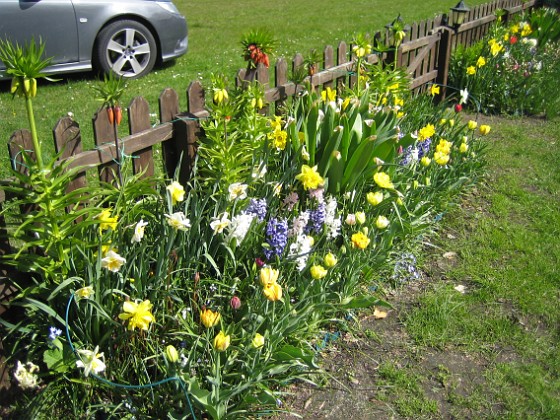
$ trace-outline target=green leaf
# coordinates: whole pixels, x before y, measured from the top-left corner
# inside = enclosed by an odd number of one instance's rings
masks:
[[[374,306],[382,306],[391,307],[391,305],[375,296],[362,295],[360,296],[350,297],[343,300],[343,302],[338,306],[343,309],[353,309],[366,308]]]
[[[285,345],[274,354],[274,359],[278,361],[287,361],[285,362],[301,361],[310,367],[319,368],[315,362],[313,353],[304,350],[304,349],[290,345]]]

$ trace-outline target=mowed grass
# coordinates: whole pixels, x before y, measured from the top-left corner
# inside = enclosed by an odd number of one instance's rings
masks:
[[[267,28],[279,41],[272,61],[281,56],[290,61],[297,52],[307,56],[313,48],[321,52],[326,45],[337,46],[341,41],[350,42],[357,33],[373,33],[397,17],[399,12],[406,23],[427,19],[446,12],[455,5],[456,1],[443,2],[435,0],[429,0],[422,2],[366,0],[347,1],[327,0],[317,3],[300,0],[277,0],[273,1],[251,0],[230,1],[218,0],[195,2],[184,0],[175,0],[175,4],[186,17],[189,25],[189,52],[173,62],[160,67],[143,79],[129,82],[121,104],[127,106],[135,96],[142,96],[148,100],[153,114],[152,123],[157,124],[157,100],[163,89],[170,87],[179,92],[182,110],[186,109],[186,90],[192,81],[199,80],[205,86],[209,86],[211,74],[224,74],[232,84],[238,70],[246,65],[241,56],[240,38],[249,29]],[[47,155],[52,155],[52,129],[58,119],[72,113],[74,119],[80,124],[84,146],[89,149],[93,147],[93,132],[91,120],[99,106],[92,88],[97,82],[97,76],[91,72],[64,76],[57,83],[42,82],[34,104],[40,137]],[[1,140],[5,145],[14,131],[28,126],[23,100],[12,100],[8,82],[0,82],[0,130]],[[7,153],[0,154],[1,161],[0,176],[6,176],[9,163]],[[487,2],[479,0],[469,0],[470,7]],[[124,128],[120,135],[126,135]]]
[[[420,360],[394,372],[395,368],[380,372],[387,382],[395,387],[394,409],[406,417],[420,418],[439,400],[439,408],[427,416],[461,418],[523,418],[560,419],[560,329],[560,165],[560,121],[494,119],[491,123],[493,132],[490,138],[488,174],[477,190],[468,196],[459,208],[445,218],[445,227],[434,242],[438,250],[426,259],[426,270],[431,284],[402,318],[407,332],[417,347],[409,357]],[[426,356],[441,360],[435,372],[427,368],[422,361]],[[418,393],[418,382],[433,385]],[[404,387],[405,379],[416,383],[416,388]],[[454,288],[460,285],[465,287],[464,295]],[[442,385],[433,387],[434,381]]]

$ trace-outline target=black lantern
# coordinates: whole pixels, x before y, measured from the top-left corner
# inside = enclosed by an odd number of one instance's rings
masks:
[[[463,0],[461,0],[455,7],[451,8],[451,21],[452,25],[456,28],[463,24],[464,21],[467,14],[470,10],[471,9],[467,6],[466,6]]]

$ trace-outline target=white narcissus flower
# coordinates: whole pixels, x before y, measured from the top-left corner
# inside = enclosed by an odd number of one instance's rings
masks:
[[[126,261],[126,260],[113,250],[109,250],[105,255],[105,256],[101,261],[101,266],[113,272],[118,272],[122,266]]]
[[[468,90],[466,88],[461,90],[460,91],[460,99],[459,103],[462,104],[466,104],[468,100],[469,94]]]
[[[134,233],[131,240],[133,243],[140,243],[144,236],[144,232],[145,228],[148,224],[148,222],[144,222],[142,218],[135,226],[134,231]]]
[[[241,200],[246,198],[247,196],[247,190],[248,186],[247,184],[237,183],[232,183],[228,188],[229,196],[229,200],[232,201],[237,199]]]
[[[210,224],[210,226],[213,230],[215,235],[216,234],[224,232],[223,231],[230,223],[231,222],[228,217],[228,212],[224,212],[219,218],[215,218]]]
[[[168,219],[167,221],[170,226],[176,230],[186,231],[191,226],[189,218],[186,218],[183,212],[176,212],[170,215],[166,214],[165,215]]]
[[[84,374],[87,378],[92,371],[95,375],[102,372],[107,368],[103,360],[104,354],[99,352],[99,346],[96,346],[93,351],[81,349],[77,351],[79,355],[80,359],[76,363],[76,367],[84,369]]]
[[[255,217],[255,216],[247,214],[241,214],[233,218],[230,226],[229,227],[229,240],[236,239],[238,246],[243,241],[247,234]]]

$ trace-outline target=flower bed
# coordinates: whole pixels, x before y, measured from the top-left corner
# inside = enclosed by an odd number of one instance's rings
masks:
[[[283,386],[296,379],[312,381],[320,371],[314,358],[325,332],[348,322],[359,308],[387,305],[374,291],[387,282],[406,280],[402,267],[413,276],[414,244],[431,230],[456,195],[477,181],[483,166],[484,136],[491,129],[463,119],[453,108],[432,101],[437,85],[427,94],[412,97],[404,71],[366,63],[359,54],[356,69],[359,80],[354,90],[314,90],[308,87],[274,118],[260,114],[264,95],[258,83],[234,90],[224,78],[216,78],[210,118],[202,123],[204,130],[192,179],[187,185],[159,177],[142,180],[123,169],[116,185],[102,183],[63,194],[74,174],[63,166],[26,160],[30,170],[7,188],[16,198],[5,211],[15,222],[9,232],[20,248],[7,259],[31,276],[15,303],[23,311],[2,323],[10,331],[5,343],[16,366],[14,380],[24,391],[13,407],[13,415],[55,415],[152,418],[245,417],[280,409]],[[23,204],[30,211],[18,213]]]

